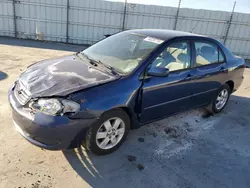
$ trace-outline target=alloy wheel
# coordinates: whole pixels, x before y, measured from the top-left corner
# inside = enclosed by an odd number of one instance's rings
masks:
[[[229,95],[229,94],[227,89],[225,89],[221,90],[221,91],[217,97],[215,104],[215,105],[218,110],[222,109],[225,105],[228,99]]]
[[[109,119],[102,124],[98,130],[96,136],[96,143],[98,147],[105,150],[110,149],[117,145],[121,140],[123,137],[125,133],[125,124],[123,120],[117,117],[115,117]]]

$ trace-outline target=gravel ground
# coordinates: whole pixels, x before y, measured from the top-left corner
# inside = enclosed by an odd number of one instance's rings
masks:
[[[30,64],[43,59],[70,54],[85,47],[81,46],[47,43],[35,41],[21,40],[6,38],[0,38],[0,145],[0,188],[6,188],[45,188],[54,187],[58,188],[79,187],[144,187],[191,188],[196,187],[209,188],[213,187],[224,188],[250,188],[250,182],[250,81],[250,70],[245,71],[245,80],[240,88],[231,98],[227,107],[223,113],[213,116],[206,115],[202,109],[189,111],[145,126],[137,130],[131,131],[128,138],[118,151],[106,156],[96,156],[87,152],[82,148],[64,151],[50,151],[44,150],[30,144],[15,131],[12,124],[11,113],[7,98],[7,91],[19,74]]]

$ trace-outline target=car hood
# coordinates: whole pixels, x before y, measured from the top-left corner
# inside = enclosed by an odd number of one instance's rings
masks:
[[[34,64],[28,67],[27,70],[20,75],[19,80],[22,84],[29,92],[31,97],[36,97],[59,96],[64,96],[76,91],[84,89],[115,80],[120,78],[120,76],[111,74],[104,70],[102,71],[96,68],[89,66],[87,62],[84,62],[74,55],[54,59],[46,60]]]

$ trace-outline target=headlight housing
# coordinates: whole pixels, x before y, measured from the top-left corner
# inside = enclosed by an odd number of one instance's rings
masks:
[[[77,103],[76,102],[64,99],[58,99],[54,98],[48,99],[43,98],[41,99],[36,100],[38,101],[33,101],[28,105],[34,110],[39,111],[46,114],[53,115],[63,115],[66,113],[75,113],[79,111],[80,109],[80,105]]]

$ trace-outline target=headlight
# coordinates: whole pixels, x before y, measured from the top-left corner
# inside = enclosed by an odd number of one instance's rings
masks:
[[[66,113],[74,113],[79,111],[80,109],[80,105],[77,103],[69,100],[61,99],[39,99],[39,100],[32,102],[29,105],[32,109],[37,110],[46,114],[53,115],[62,115]]]

